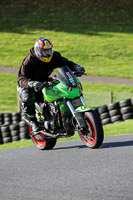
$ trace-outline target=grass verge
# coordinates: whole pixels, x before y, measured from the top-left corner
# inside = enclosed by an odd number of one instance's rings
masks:
[[[11,0],[0,1],[0,28],[1,26],[0,35],[1,40],[0,45],[0,66],[10,66],[18,68],[24,58],[28,53],[30,48],[34,45],[35,41],[40,37],[48,37],[54,45],[54,49],[61,52],[63,56],[85,67],[87,74],[99,76],[108,76],[133,78],[132,67],[133,55],[132,51],[133,41],[132,32],[133,34],[133,11],[132,13],[133,5],[131,0],[124,1],[122,0],[119,1],[115,0],[111,1],[99,0],[95,1],[67,0],[51,0],[50,3],[45,0],[37,1],[35,0],[26,2],[22,0],[17,1]]]

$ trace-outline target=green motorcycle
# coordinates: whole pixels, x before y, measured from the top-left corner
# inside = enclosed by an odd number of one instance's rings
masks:
[[[59,69],[58,73],[56,78],[50,78],[53,80],[48,81],[47,85],[45,84],[43,89],[42,89],[44,100],[43,102],[35,102],[36,116],[40,129],[40,131],[36,133],[32,132],[31,126],[29,127],[30,133],[32,140],[37,147],[42,150],[52,149],[56,143],[58,138],[70,137],[74,135],[75,131],[77,131],[81,139],[85,145],[91,148],[98,148],[102,144],[104,136],[102,125],[100,120],[92,107],[86,105],[82,94],[83,90],[82,86],[78,78],[78,74],[72,72],[67,66],[63,66],[63,67]]]

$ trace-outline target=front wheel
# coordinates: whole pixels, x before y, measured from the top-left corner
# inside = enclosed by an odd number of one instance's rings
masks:
[[[84,115],[84,121],[86,122],[87,128],[87,133],[85,130],[84,132],[80,131],[78,133],[81,139],[85,144],[87,146],[91,148],[96,148],[100,147],[103,142],[104,136],[103,128],[99,118],[98,117],[94,111],[90,111],[92,112],[85,112]]]
[[[31,138],[34,144],[41,150],[49,150],[53,148],[56,144],[56,139],[52,139],[54,138],[46,140],[45,139],[45,135],[42,133],[38,134],[42,137],[38,138],[37,136],[31,136]],[[31,134],[32,130],[31,127],[29,127],[29,131]]]

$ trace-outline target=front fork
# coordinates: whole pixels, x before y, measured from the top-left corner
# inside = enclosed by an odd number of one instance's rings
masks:
[[[86,129],[86,125],[83,118],[83,114],[80,112],[75,112],[75,111],[70,101],[69,100],[66,102],[73,116],[77,123],[77,127],[75,127],[79,130],[77,131],[83,131],[81,130]],[[80,99],[83,105],[86,106],[86,104],[82,96],[80,96]]]

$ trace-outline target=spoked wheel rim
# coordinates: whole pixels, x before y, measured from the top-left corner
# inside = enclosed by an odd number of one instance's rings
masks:
[[[94,145],[96,141],[96,131],[94,126],[93,123],[89,117],[85,114],[85,116],[88,128],[88,134],[85,134],[85,135],[81,133],[80,136],[82,140],[83,140],[86,145],[90,147]]]
[[[39,149],[43,149],[46,145],[46,140],[37,139],[37,137],[36,136],[32,136],[32,139],[34,143]],[[45,138],[45,135],[42,133],[40,133],[40,136]],[[32,132],[32,128],[30,126],[29,128],[30,134]]]

